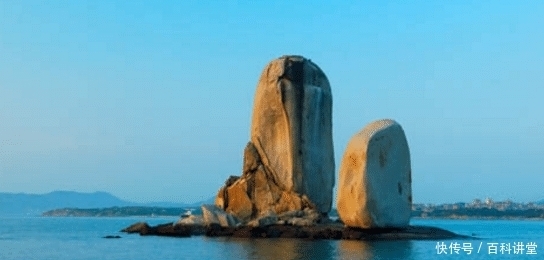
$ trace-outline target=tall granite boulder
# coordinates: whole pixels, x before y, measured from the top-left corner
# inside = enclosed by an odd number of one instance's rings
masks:
[[[263,71],[256,90],[252,120],[250,141],[245,150],[243,176],[228,183],[220,190],[215,204],[242,219],[254,218],[270,209],[278,214],[287,211],[304,209],[304,205],[313,205],[317,211],[325,214],[330,211],[332,203],[332,191],[334,184],[334,157],[332,137],[332,96],[328,79],[318,66],[301,56],[283,56],[269,63]]]
[[[383,227],[403,227],[409,225],[412,201],[410,153],[404,131],[398,123],[392,120],[386,119],[372,122],[351,138],[341,162],[337,206],[338,213],[345,225],[352,227],[368,228]]]
[[[256,90],[251,129],[251,140],[261,157],[264,166],[270,173],[272,178],[281,189],[307,195],[310,200],[314,203],[320,212],[329,212],[332,204],[332,191],[334,184],[334,156],[332,136],[332,97],[330,85],[326,76],[316,64],[300,56],[284,56],[269,63],[263,71]]]

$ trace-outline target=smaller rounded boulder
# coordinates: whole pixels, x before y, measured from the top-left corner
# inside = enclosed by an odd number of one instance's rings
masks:
[[[359,132],[353,136],[347,147],[342,160],[339,176],[339,188],[337,200],[337,208],[339,216],[346,226],[364,228],[405,227],[409,225],[412,204],[411,171],[410,155],[407,141],[402,127],[395,121],[388,119],[371,122]]]

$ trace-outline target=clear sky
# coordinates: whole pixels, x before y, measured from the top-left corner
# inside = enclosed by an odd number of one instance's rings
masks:
[[[230,175],[240,175],[243,149],[248,140],[253,96],[261,71],[270,60],[285,54],[299,54],[311,59],[322,68],[330,80],[333,96],[333,133],[337,173],[348,140],[370,121],[391,117],[403,126],[410,146],[412,161],[414,202],[454,202],[489,197],[499,200],[532,201],[544,198],[544,50],[544,2],[540,1],[353,1],[341,3],[246,1],[19,1],[0,1],[0,192],[46,193],[54,190],[105,191],[127,200],[193,202],[211,197]]]

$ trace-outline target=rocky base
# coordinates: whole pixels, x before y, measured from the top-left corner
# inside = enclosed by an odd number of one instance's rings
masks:
[[[141,235],[148,235],[178,237],[187,237],[195,235],[204,235],[210,237],[220,237],[255,238],[291,238],[314,239],[327,239],[368,240],[436,240],[460,238],[475,238],[456,234],[446,230],[434,227],[422,226],[410,226],[406,228],[392,228],[370,229],[350,228],[338,223],[322,224],[311,226],[274,225],[253,227],[254,226],[222,227],[218,224],[212,224],[208,226],[196,225],[175,225],[172,223],[163,224],[151,227],[147,223],[139,222],[121,230],[122,232],[133,233],[138,233]]]
[[[277,215],[289,212],[304,211],[319,211],[306,195],[299,194],[293,190],[285,189],[278,185],[279,180],[275,179],[274,174],[270,167],[264,163],[257,149],[253,143],[249,142],[244,150],[244,163],[242,176],[231,176],[225,181],[225,185],[221,187],[215,200],[215,206],[238,219],[242,222],[247,222],[264,216]],[[329,211],[328,207],[325,212]]]
[[[172,222],[155,226],[150,226],[144,222],[138,222],[120,231],[131,234],[132,233],[138,233],[143,236],[151,235],[160,236],[183,237],[189,237],[193,235],[201,235],[205,234],[207,230],[206,227],[199,225],[176,225]]]

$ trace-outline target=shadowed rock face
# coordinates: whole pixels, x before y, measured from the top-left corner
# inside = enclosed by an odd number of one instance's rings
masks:
[[[232,227],[237,225],[238,223],[237,219],[236,219],[231,215],[223,211],[222,209],[218,208],[214,205],[201,205],[203,216],[203,221],[204,225],[217,224],[223,227]]]
[[[339,216],[347,226],[365,228],[388,227],[401,227],[408,226],[410,217],[412,200],[410,155],[406,138],[401,126],[393,120],[386,119],[372,122],[351,138],[341,163],[337,208]]]
[[[284,56],[269,63],[263,71],[256,90],[251,129],[251,138],[244,152],[244,164],[243,175],[238,179],[232,176],[217,194],[216,205],[243,220],[251,219],[270,211],[277,213],[308,208],[314,209],[321,213],[329,213],[332,203],[332,191],[334,184],[334,158],[332,136],[332,97],[329,83],[325,75],[314,63],[300,56]]]

